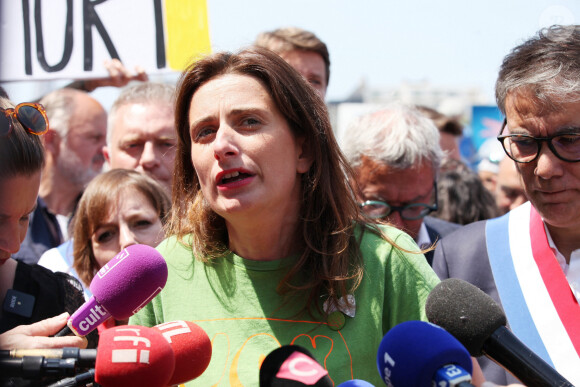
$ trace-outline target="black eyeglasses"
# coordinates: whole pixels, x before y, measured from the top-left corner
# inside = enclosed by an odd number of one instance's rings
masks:
[[[36,135],[43,135],[48,129],[48,119],[44,108],[41,104],[35,103],[21,103],[14,108],[0,109],[0,122],[0,138],[9,135],[13,129],[13,120],[15,119],[30,133]]]
[[[580,162],[580,133],[562,133],[554,136],[546,137],[535,137],[523,134],[501,135],[507,124],[507,120],[504,120],[499,136],[497,138],[501,143],[506,154],[513,160],[520,163],[529,163],[535,160],[538,156],[540,152],[542,142],[546,142],[549,149],[553,152],[555,156],[564,161],[571,162]]]
[[[437,201],[437,186],[435,181],[433,185],[435,194],[435,199],[434,204],[417,203],[413,203],[402,206],[393,206],[388,204],[387,202],[375,200],[369,200],[359,204],[362,211],[370,217],[376,219],[388,217],[392,212],[398,212],[404,220],[415,220],[423,218],[430,213],[438,210]]]

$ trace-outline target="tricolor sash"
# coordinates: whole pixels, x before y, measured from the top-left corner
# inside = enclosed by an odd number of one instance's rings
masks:
[[[560,266],[549,244],[542,219],[533,206],[527,202],[504,216],[486,221],[486,242],[489,259],[497,289],[512,332],[531,349],[575,385],[580,386],[580,307]]]

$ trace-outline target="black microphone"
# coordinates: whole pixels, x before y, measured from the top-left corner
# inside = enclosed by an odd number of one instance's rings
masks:
[[[71,376],[76,374],[79,370],[75,359],[62,359],[46,358],[42,356],[27,356],[20,358],[0,359],[0,374],[4,377],[18,377],[31,380],[54,376]]]
[[[260,368],[259,377],[259,387],[299,387],[303,386],[332,387],[333,383],[329,377],[327,371],[317,362],[309,351],[302,347],[294,345],[285,345],[276,349],[266,356]]]
[[[97,354],[97,349],[80,349],[76,347],[66,347],[58,349],[22,349],[0,350],[0,363],[5,359],[16,359],[34,356],[37,357],[43,357],[47,359],[74,359],[76,366],[86,368],[94,367]]]
[[[492,298],[475,286],[463,280],[450,278],[442,281],[431,291],[426,303],[426,313],[429,321],[442,327],[458,339],[466,348],[472,356],[478,356],[485,355],[499,364],[528,386],[544,386],[565,387],[573,385],[547,363],[524,344],[506,327],[507,319],[502,309]]]
[[[89,371],[76,375],[76,376],[63,379],[55,383],[49,385],[48,387],[74,387],[85,386],[91,382],[95,387],[94,379],[95,375],[95,369],[90,369]]]

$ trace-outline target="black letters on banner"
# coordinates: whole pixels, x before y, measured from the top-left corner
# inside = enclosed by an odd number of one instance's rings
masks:
[[[42,0],[34,0],[34,23],[36,43],[36,54],[39,64],[44,71],[49,73],[63,70],[68,64],[71,58],[73,50],[73,0],[66,0],[67,9],[63,53],[59,63],[51,65],[47,62],[42,24]],[[101,37],[108,52],[112,58],[121,59],[109,35],[94,7],[108,0],[83,0],[83,71],[93,71],[93,37],[92,32],[94,26]],[[158,69],[166,68],[166,54],[163,17],[163,0],[153,0],[155,24],[156,65]],[[24,35],[24,63],[26,75],[32,75],[32,44],[30,0],[21,0]]]
[[[28,0],[22,0],[23,21],[24,31],[24,42],[25,64],[25,72],[28,76],[32,74],[31,46],[30,25],[30,13]]]
[[[61,61],[52,67],[47,63],[45,55],[44,46],[42,26],[41,7],[41,0],[36,0],[34,14],[35,12],[36,35],[37,55],[39,63],[46,72],[56,72],[62,70],[68,63],[72,54],[73,42],[73,0],[67,0],[67,10],[65,34],[63,55]]]
[[[157,67],[158,69],[166,67],[166,63],[165,44],[164,32],[162,8],[162,0],[153,0],[154,4],[155,25],[156,33],[156,51]]]
[[[112,58],[120,59],[120,58],[112,42],[112,41],[102,23],[95,10],[95,6],[107,0],[99,0],[93,1],[87,0],[83,0],[83,17],[84,39],[84,71],[92,71],[93,67],[93,58],[92,35],[92,26],[94,25],[101,36],[107,50]]]

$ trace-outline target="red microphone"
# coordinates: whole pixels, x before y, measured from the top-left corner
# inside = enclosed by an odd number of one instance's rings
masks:
[[[95,370],[95,382],[105,387],[138,387],[142,386],[157,387],[164,387],[170,384],[175,365],[175,358],[171,347],[163,335],[156,329],[141,326],[127,325],[108,329],[101,333],[98,347]]]
[[[169,383],[171,385],[181,384],[199,377],[206,369],[210,362],[212,354],[212,348],[210,339],[205,331],[193,322],[178,320],[164,323],[154,326],[153,329],[158,330],[163,335],[170,345],[173,350],[175,358],[175,368]]]

